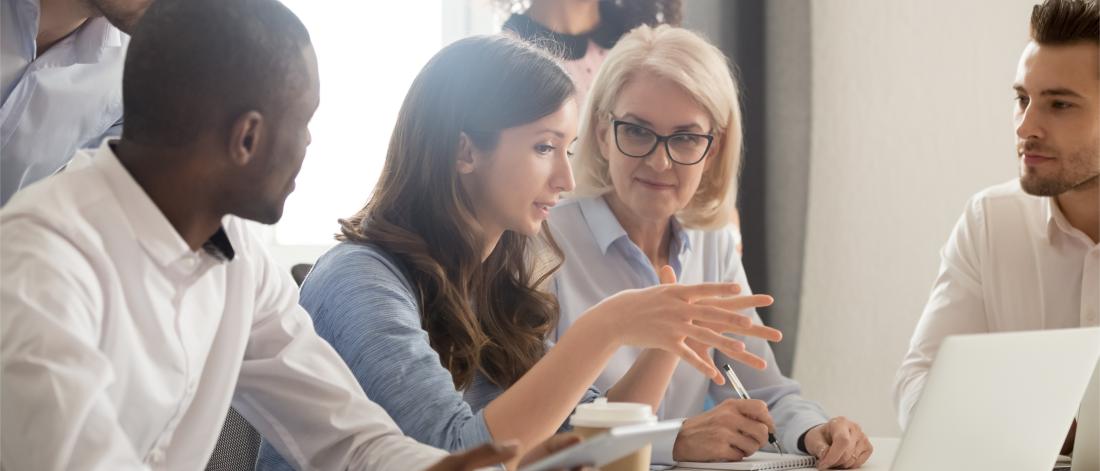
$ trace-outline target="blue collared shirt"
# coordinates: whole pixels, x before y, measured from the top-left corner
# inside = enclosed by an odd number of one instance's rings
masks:
[[[89,19],[75,31],[38,56],[36,41],[40,12],[37,0],[0,0],[0,100],[0,205],[5,204],[17,190],[61,170],[78,149],[98,146],[104,137],[119,134],[122,115],[122,70],[129,37],[101,17]]]
[[[549,222],[553,236],[565,255],[565,261],[551,284],[561,306],[561,316],[556,339],[588,309],[605,298],[623,290],[649,287],[659,284],[658,275],[641,249],[630,240],[625,230],[602,197],[570,199],[551,210]],[[801,398],[798,383],[782,374],[776,365],[774,354],[765,340],[737,336],[751,352],[765,359],[769,367],[761,371],[740,364],[717,351],[712,354],[716,365],[731,364],[753,398],[762,400],[768,404],[778,431],[777,437],[786,451],[796,451],[798,438],[810,428],[829,419],[818,403]],[[672,233],[669,250],[669,262],[681,283],[734,282],[741,284],[743,294],[751,291],[737,252],[733,228],[708,231],[685,228],[674,218],[670,222]],[[700,414],[708,397],[715,403],[737,397],[728,385],[716,385],[688,364],[682,362],[675,371],[657,414],[662,419],[688,417]],[[643,349],[629,347],[620,349],[612,358],[595,383],[596,388],[607,391],[629,370]],[[654,443],[654,463],[670,462],[672,443]],[[763,322],[754,310],[747,313],[758,323]]]

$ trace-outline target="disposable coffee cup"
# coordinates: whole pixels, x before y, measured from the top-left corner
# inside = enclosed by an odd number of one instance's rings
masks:
[[[574,432],[586,439],[605,432],[614,427],[629,425],[652,424],[657,422],[657,417],[653,414],[651,406],[645,404],[620,402],[608,402],[606,398],[600,398],[592,403],[579,405],[569,420]],[[600,468],[601,471],[649,471],[652,445],[647,445],[622,458]]]

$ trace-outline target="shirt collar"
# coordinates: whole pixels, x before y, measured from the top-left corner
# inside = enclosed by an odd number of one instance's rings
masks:
[[[582,214],[590,230],[602,253],[606,255],[611,245],[620,240],[628,237],[627,233],[611,210],[603,196],[581,198],[578,203]],[[674,216],[670,223],[672,240],[678,249],[677,254],[681,255],[690,250],[690,240],[678,219]]]
[[[627,237],[627,233],[613,213],[602,196],[596,196],[582,199],[578,203],[585,220],[602,253],[606,255],[609,248],[616,241]]]
[[[92,163],[103,176],[114,193],[121,209],[130,226],[133,235],[148,253],[159,265],[168,266],[183,258],[193,256],[194,253],[167,219],[118,159],[110,145],[115,141],[105,140],[97,151]],[[232,261],[235,256],[235,251],[223,226],[203,244],[204,251],[218,261]]]
[[[75,63],[88,64],[100,62],[104,51],[109,48],[116,48],[124,46],[128,38],[118,29],[111,24],[105,17],[89,18],[74,34],[73,59]]]
[[[1045,201],[1042,207],[1046,223],[1046,230],[1043,235],[1045,239],[1048,243],[1053,243],[1055,236],[1059,233],[1066,237],[1077,238],[1087,242],[1091,245],[1096,245],[1081,231],[1070,224],[1059,207],[1055,197],[1042,197]]]

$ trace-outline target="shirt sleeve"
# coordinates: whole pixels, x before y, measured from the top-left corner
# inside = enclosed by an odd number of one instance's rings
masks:
[[[255,240],[250,239],[251,251],[245,256],[258,258],[258,274],[257,312],[248,344],[233,405],[296,469],[364,469],[393,471],[426,468],[443,457],[445,452],[419,443],[403,434],[384,409],[367,398],[340,357],[327,342],[316,334],[308,314],[298,305],[297,290],[289,274],[279,270]]]
[[[116,375],[110,362],[98,349],[103,299],[92,266],[80,251],[60,235],[23,219],[3,223],[0,240],[0,330],[2,334],[0,370],[0,411],[6,431],[0,437],[0,451],[5,469],[61,470],[120,470],[147,469],[120,425],[117,412],[107,395]]]
[[[981,198],[976,197],[968,203],[967,209],[960,218],[941,252],[941,266],[930,295],[910,342],[909,348],[896,375],[894,386],[894,400],[897,410],[899,423],[903,430],[907,427],[912,410],[919,398],[924,386],[927,374],[943,340],[950,335],[987,332],[988,328],[982,291],[978,246],[985,240],[984,215]]]
[[[386,411],[407,435],[421,442],[450,451],[456,451],[493,441],[482,411],[475,412],[456,388],[451,373],[442,366],[440,358],[430,344],[427,332],[422,328],[416,298],[399,269],[374,248],[348,244],[337,248],[337,253],[323,258],[313,269],[302,289],[302,303],[313,317],[322,336],[332,344],[342,359],[349,366],[360,388]]]

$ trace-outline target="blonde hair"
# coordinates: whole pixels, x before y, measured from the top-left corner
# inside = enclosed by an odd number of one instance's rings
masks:
[[[675,83],[694,99],[710,116],[719,147],[708,152],[708,158],[713,159],[691,201],[676,215],[686,227],[706,229],[720,228],[729,223],[736,204],[737,184],[742,152],[741,114],[738,88],[726,57],[720,50],[692,31],[662,24],[656,27],[640,26],[624,36],[608,54],[595,79],[582,112],[574,169],[576,181],[575,194],[581,196],[601,195],[612,189],[608,160],[601,153],[597,137],[600,122],[607,119],[622,89],[635,77],[641,74],[651,74]]]

